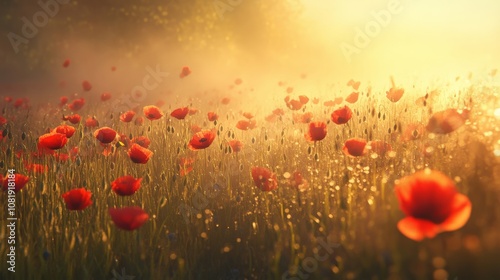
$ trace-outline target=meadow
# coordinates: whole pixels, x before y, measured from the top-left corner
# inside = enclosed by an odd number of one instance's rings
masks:
[[[500,89],[495,71],[424,84],[406,84],[399,86],[387,82],[385,88],[371,87],[368,81],[344,81],[319,98],[313,92],[298,93],[275,81],[273,110],[263,112],[256,106],[247,106],[238,100],[238,90],[250,96],[252,90],[245,78],[231,78],[227,82],[231,87],[178,104],[169,99],[116,112],[110,104],[123,96],[93,90],[90,83],[83,83],[80,93],[57,99],[34,105],[20,96],[10,96],[8,91],[2,92],[1,111],[0,170],[7,190],[8,169],[30,179],[15,195],[15,274],[8,270],[9,227],[0,227],[1,279],[371,279],[500,279],[500,125]],[[431,238],[409,238],[398,229],[398,222],[406,217],[394,187],[404,178],[426,169],[439,171],[452,181],[458,192],[470,200],[471,211],[464,225],[455,230],[444,230]],[[124,175],[139,179],[140,188],[118,191],[113,183]],[[72,126],[75,132],[56,147],[41,140],[45,134],[66,134]],[[90,202],[80,204],[81,195],[67,201],[62,195],[79,188],[91,193]],[[128,213],[112,219],[110,208],[140,207],[139,216]],[[8,190],[0,193],[3,209],[0,213],[1,225],[8,224]],[[349,107],[351,116],[332,116],[333,111]],[[190,71],[184,68],[179,78],[189,78]],[[133,149],[151,151],[134,157]],[[158,107],[158,119],[150,110]],[[440,201],[435,197],[425,197],[426,201]],[[426,205],[431,213],[437,205]],[[53,132],[59,125],[63,131]]]

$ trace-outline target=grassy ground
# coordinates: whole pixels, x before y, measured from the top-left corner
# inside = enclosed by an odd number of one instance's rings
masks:
[[[0,272],[0,279],[111,279],[125,273],[138,279],[500,279],[500,176],[500,160],[492,152],[500,143],[499,119],[494,116],[493,109],[500,107],[500,90],[483,81],[476,81],[457,90],[442,85],[425,106],[415,105],[416,94],[408,90],[398,103],[389,102],[383,92],[360,90],[359,102],[349,105],[354,111],[353,117],[346,126],[329,123],[327,138],[314,144],[304,139],[307,125],[293,122],[292,112],[285,107],[281,97],[276,99],[276,107],[285,108],[286,114],[275,122],[266,122],[263,115],[257,115],[257,129],[246,131],[237,130],[234,124],[243,117],[228,105],[209,105],[201,99],[192,103],[200,112],[181,121],[167,116],[171,110],[184,104],[168,104],[166,116],[156,121],[145,121],[143,126],[120,122],[116,113],[109,113],[104,103],[92,97],[79,113],[84,118],[95,115],[100,123],[128,136],[148,136],[154,156],[147,164],[135,164],[128,158],[125,147],[119,147],[109,156],[101,155],[103,149],[82,122],[61,152],[76,146],[80,149],[77,159],[60,162],[53,157],[33,158],[38,136],[61,123],[61,113],[69,113],[67,108],[51,108],[34,106],[30,109],[14,109],[11,104],[2,103],[3,115],[9,122],[2,127],[5,138],[0,144],[0,171],[5,174],[8,168],[29,176],[31,181],[16,197],[17,230],[16,235],[16,273],[10,273],[4,260]],[[395,224],[403,217],[393,190],[394,180],[426,167],[441,171],[456,181],[458,190],[470,198],[473,210],[469,221],[461,230],[439,234],[435,239],[416,242],[408,239],[398,232]],[[447,135],[424,136],[411,142],[400,140],[409,124],[418,123],[427,124],[431,111],[465,107],[471,108],[471,117],[463,127]],[[344,141],[353,137],[384,140],[392,145],[393,153],[377,157],[371,154],[356,158],[346,156],[341,151]],[[139,229],[129,232],[116,228],[109,217],[108,207],[141,206],[151,219]],[[65,191],[83,186],[92,192],[93,205],[82,211],[67,211],[61,196]],[[217,136],[210,148],[192,153],[186,147],[192,135],[191,124],[217,129]],[[268,167],[278,175],[279,187],[274,192],[263,192],[256,188],[249,172],[252,166]],[[143,178],[141,189],[131,197],[120,197],[111,191],[111,182],[124,174]],[[322,100],[318,105],[309,103],[303,111],[312,111],[316,120],[327,121],[335,107],[325,107]],[[304,192],[291,188],[286,177],[299,170],[310,186]],[[178,159],[191,154],[195,156],[194,170],[185,176],[179,176]],[[0,254],[3,260],[7,253],[7,228],[3,225],[0,229]],[[240,153],[233,153],[227,147],[227,140],[238,139],[246,145]],[[48,172],[35,173],[26,169],[28,162],[48,165]],[[216,123],[206,121],[207,111],[216,111],[221,117]],[[7,194],[2,193],[2,205],[7,208]],[[7,219],[6,211],[0,211],[2,225]]]

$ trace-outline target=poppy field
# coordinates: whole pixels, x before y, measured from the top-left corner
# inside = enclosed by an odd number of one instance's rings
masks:
[[[445,86],[415,98],[402,87],[379,92],[352,80],[344,84],[355,92],[356,98],[338,96],[332,100],[286,93],[275,109],[262,116],[231,109],[232,99],[226,97],[206,103],[202,98],[194,99],[185,107],[158,104],[139,107],[117,114],[106,110],[107,97],[90,92],[71,97],[62,96],[54,105],[32,107],[27,99],[5,96],[2,101],[2,181],[4,202],[10,194],[15,197],[16,237],[16,270],[14,279],[97,279],[110,278],[122,269],[140,279],[320,279],[445,279],[450,276],[467,279],[496,279],[500,272],[495,264],[499,255],[498,192],[499,182],[498,132],[500,95],[497,88],[479,81],[455,94],[453,107],[440,97],[447,91]],[[3,256],[10,252],[4,241],[0,247]],[[2,241],[10,234],[4,226],[1,231]],[[491,84],[496,78],[493,72],[486,76]],[[7,220],[9,211],[2,211],[2,220]],[[2,277],[11,276],[3,268]]]
[[[459,28],[456,22],[466,22],[453,13],[470,7],[460,2],[454,9],[438,3],[432,9],[452,10],[446,19],[441,13],[429,14],[425,5],[432,1],[376,1],[359,10],[341,1],[213,1],[176,2],[144,1],[121,6],[111,1],[81,3],[74,1],[46,0],[36,6],[0,3],[5,15],[0,21],[8,39],[0,48],[0,124],[0,260],[0,279],[216,279],[229,280],[252,279],[425,280],[500,279],[500,82],[495,39],[484,39],[498,26],[487,19],[491,9],[470,17],[478,24]],[[428,24],[443,32],[433,37]]]

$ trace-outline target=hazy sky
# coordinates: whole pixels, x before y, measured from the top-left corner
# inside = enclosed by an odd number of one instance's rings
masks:
[[[2,2],[2,40],[0,44],[0,84],[34,85],[39,91],[41,82],[49,88],[41,95],[53,93],[60,82],[65,81],[67,91],[80,91],[83,78],[90,80],[97,90],[126,91],[141,81],[147,67],[159,66],[173,76],[160,89],[189,92],[224,86],[239,76],[256,86],[275,85],[280,79],[297,84],[301,73],[307,73],[311,88],[333,83],[344,83],[348,78],[387,82],[390,74],[401,80],[417,77],[452,76],[499,67],[500,58],[500,1],[489,0],[469,1],[393,0],[375,1],[318,0],[258,1],[182,1],[116,1],[108,0],[98,2],[82,1],[59,5],[59,9],[46,25],[39,28],[35,36],[19,46],[21,50],[16,54],[8,37],[11,32],[22,36],[23,16],[32,21],[34,13],[41,11],[40,6],[20,1]],[[189,83],[180,84],[178,73],[185,64],[194,69]],[[61,64],[67,57],[73,61],[69,69],[63,69]],[[110,67],[115,65],[118,70],[111,74]],[[214,3],[227,3],[223,7]]]

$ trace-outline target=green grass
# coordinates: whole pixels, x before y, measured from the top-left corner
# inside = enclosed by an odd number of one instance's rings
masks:
[[[34,107],[28,112],[3,104],[7,125],[3,127],[7,139],[0,144],[1,173],[13,168],[18,172],[30,176],[31,181],[16,197],[17,232],[16,251],[16,273],[9,273],[3,261],[0,279],[112,279],[114,270],[121,274],[122,268],[136,279],[281,279],[284,274],[307,258],[314,258],[321,238],[341,245],[306,276],[310,279],[439,279],[440,259],[445,260],[443,270],[453,279],[500,279],[500,269],[496,262],[500,257],[500,177],[500,159],[493,156],[493,146],[500,140],[499,121],[492,115],[492,109],[500,107],[499,89],[479,82],[452,95],[444,85],[432,111],[467,106],[471,107],[471,120],[452,134],[403,142],[397,139],[408,123],[427,123],[432,106],[418,107],[414,102],[417,97],[408,92],[397,104],[387,101],[384,91],[368,95],[362,90],[358,103],[350,105],[355,114],[346,126],[329,123],[327,138],[315,145],[304,140],[306,124],[293,124],[291,111],[275,123],[266,122],[263,115],[258,116],[257,129],[239,132],[233,125],[243,117],[224,106],[209,107],[202,99],[193,103],[201,112],[182,121],[164,116],[160,121],[145,121],[143,126],[121,123],[116,115],[105,114],[105,106],[93,100],[80,111],[83,121],[89,115],[96,115],[102,126],[109,126],[126,135],[149,137],[154,155],[146,165],[132,163],[122,146],[107,158],[89,130],[80,124],[62,153],[77,145],[81,151],[77,160],[60,163],[50,156],[36,160],[30,153],[36,151],[37,137],[61,123],[60,114],[49,114],[42,108]],[[411,241],[398,232],[395,224],[403,217],[393,191],[394,180],[427,167],[441,171],[452,178],[459,177],[456,187],[470,198],[473,208],[469,222],[461,230],[439,234],[435,239],[420,242]],[[218,135],[210,148],[196,152],[194,171],[183,177],[178,173],[178,159],[191,153],[186,146],[191,137],[190,124],[217,129]],[[384,140],[392,145],[394,155],[375,158],[369,155],[358,158],[347,157],[341,151],[344,141],[353,137]],[[128,232],[116,228],[109,217],[108,207],[141,206],[150,216],[150,220],[136,231]],[[67,211],[61,196],[65,191],[83,186],[92,192],[93,205],[83,211]],[[252,166],[269,167],[279,176],[279,189],[268,193],[262,192],[254,186],[250,173]],[[141,189],[131,197],[120,197],[111,191],[111,182],[124,174],[143,178]],[[301,193],[290,187],[283,175],[300,170],[310,187]],[[315,120],[328,120],[334,108],[321,106],[323,99],[318,105],[308,104],[306,111],[314,112]],[[39,175],[25,170],[25,163],[40,163],[48,165],[49,171]],[[225,143],[234,137],[246,145],[240,153],[232,153]],[[7,255],[6,226],[0,228],[0,256]],[[217,124],[206,121],[206,112],[215,110],[221,116]],[[421,151],[428,146],[434,149],[430,156],[424,156]],[[0,211],[0,220],[6,221],[6,211]],[[20,149],[23,155],[19,160],[14,154]],[[279,97],[275,106],[285,108]]]

